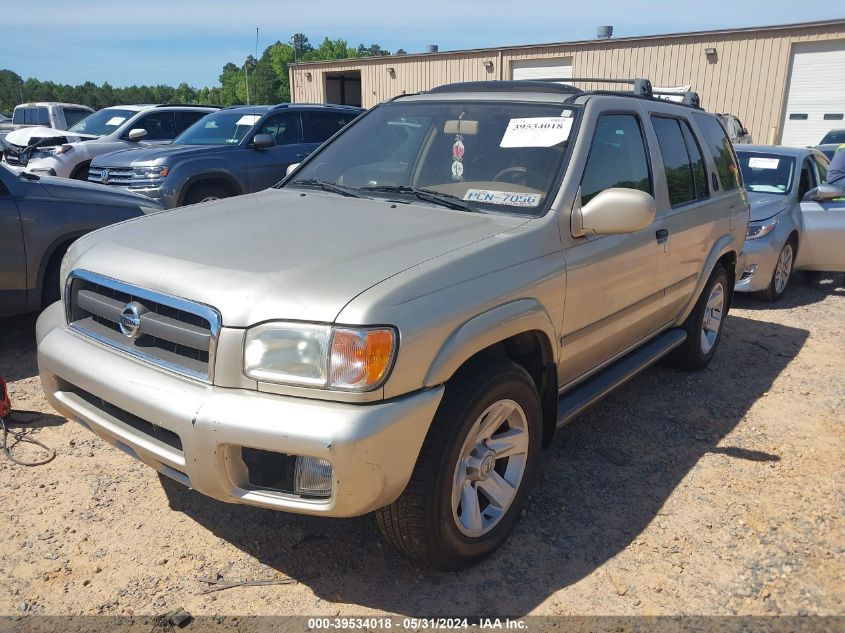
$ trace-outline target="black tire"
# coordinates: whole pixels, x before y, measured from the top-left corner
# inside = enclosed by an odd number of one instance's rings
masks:
[[[733,286],[729,283],[727,271],[721,264],[717,264],[703,290],[693,310],[682,327],[688,332],[685,342],[667,357],[667,362],[673,366],[688,371],[696,371],[702,369],[708,365],[714,355],[723,332],[725,322],[730,304],[730,295]],[[709,349],[705,350],[702,340],[702,331],[704,327],[704,320],[708,302],[714,289],[720,283],[724,294],[723,306],[713,342]]]
[[[796,246],[794,237],[790,237],[784,245],[779,256],[768,287],[764,290],[753,293],[754,297],[760,300],[768,302],[775,302],[780,300],[785,294],[793,271],[796,252]],[[776,281],[778,265],[788,247],[791,251],[791,255],[789,265],[789,275],[782,289],[778,292]]]
[[[529,374],[522,368],[507,360],[496,357],[486,357],[470,364],[448,382],[445,394],[423,445],[409,484],[398,500],[375,513],[378,525],[388,540],[413,559],[438,569],[457,570],[473,565],[486,557],[502,544],[520,516],[533,482],[541,450],[542,424],[540,398]],[[452,487],[460,453],[466,439],[487,408],[502,400],[512,400],[520,406],[525,415],[528,443],[524,470],[511,504],[489,531],[479,537],[470,537],[459,531],[452,507]]]
[[[210,184],[198,184],[191,188],[185,197],[184,204],[187,205],[230,197],[231,194],[224,188],[218,185]]]
[[[61,248],[61,252],[55,253],[48,264],[43,280],[42,291],[42,309],[45,308],[60,299],[60,273],[61,263],[65,250]]]
[[[89,169],[92,161],[87,161],[77,166],[71,174],[70,178],[75,180],[84,181],[88,181]]]

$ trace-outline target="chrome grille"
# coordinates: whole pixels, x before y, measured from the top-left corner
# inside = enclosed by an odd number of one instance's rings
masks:
[[[74,270],[68,278],[65,295],[65,306],[69,325],[81,333],[145,361],[193,378],[210,381],[215,347],[220,327],[220,314],[213,308],[168,295],[140,288],[84,270]]]
[[[93,183],[127,187],[133,184],[134,169],[130,168],[109,168],[89,167],[88,176],[88,181]]]

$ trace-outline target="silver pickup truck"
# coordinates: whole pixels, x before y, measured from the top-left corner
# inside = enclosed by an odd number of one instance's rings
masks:
[[[749,209],[732,147],[716,117],[701,110],[693,93],[684,96],[686,105],[655,99],[648,80],[631,80],[634,91],[586,91],[549,81],[486,82],[450,85],[383,103],[359,118],[298,166],[275,189],[139,218],[86,236],[72,246],[62,265],[63,299],[44,311],[37,326],[39,368],[44,389],[54,408],[161,473],[216,499],[298,513],[342,517],[374,512],[386,537],[412,557],[438,568],[457,569],[473,564],[502,544],[525,506],[541,454],[557,429],[618,385],[664,356],[687,371],[706,367],[717,349],[742,259]]]

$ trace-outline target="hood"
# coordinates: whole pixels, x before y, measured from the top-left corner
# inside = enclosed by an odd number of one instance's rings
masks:
[[[750,221],[757,222],[770,218],[782,212],[789,206],[791,198],[791,194],[784,195],[768,193],[750,192],[749,190],[748,195],[751,209],[750,212]]]
[[[25,188],[21,197],[27,199],[47,196],[57,200],[95,205],[142,207],[148,207],[152,209],[164,209],[160,203],[148,197],[119,188],[100,185],[66,178],[44,176],[35,181],[30,181],[33,186]],[[23,175],[19,178],[25,179]]]
[[[117,151],[96,159],[92,163],[92,167],[124,167],[155,164],[166,164],[170,158],[176,160],[197,155],[207,155],[213,153],[229,151],[238,147],[237,145],[186,145],[140,146]]]
[[[382,200],[358,199],[317,192],[270,189],[263,192],[190,206],[130,221],[96,233],[77,242],[73,267],[90,270],[131,284],[213,306],[221,312],[224,326],[245,327],[264,321],[279,319],[333,322],[344,306],[360,293],[394,275],[449,252],[486,239],[526,223],[528,218],[462,212],[423,204],[395,204]]]
[[[98,137],[91,135],[69,133],[65,130],[61,130],[40,126],[22,128],[9,132],[5,138],[6,142],[19,146],[25,147],[41,139],[51,138],[55,138],[55,145],[93,139]]]

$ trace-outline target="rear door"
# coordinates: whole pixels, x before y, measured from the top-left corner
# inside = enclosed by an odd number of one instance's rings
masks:
[[[832,201],[817,202],[801,201],[801,208],[803,223],[803,234],[800,242],[796,267],[807,270],[838,272],[845,272],[845,194],[843,197]],[[812,187],[818,182],[825,183],[827,174],[827,164],[822,158],[806,159],[802,171],[802,188],[806,177]]]
[[[12,314],[24,311],[26,307],[26,262],[21,221],[16,203],[5,184],[0,178],[0,314]],[[0,168],[6,174],[7,170]]]
[[[269,188],[280,181],[285,176],[288,165],[300,162],[307,154],[307,147],[302,141],[302,123],[299,111],[287,110],[270,115],[251,133],[250,141],[258,134],[267,134],[274,138],[276,144],[270,148],[256,149],[247,144],[247,166],[250,191],[254,192]]]

